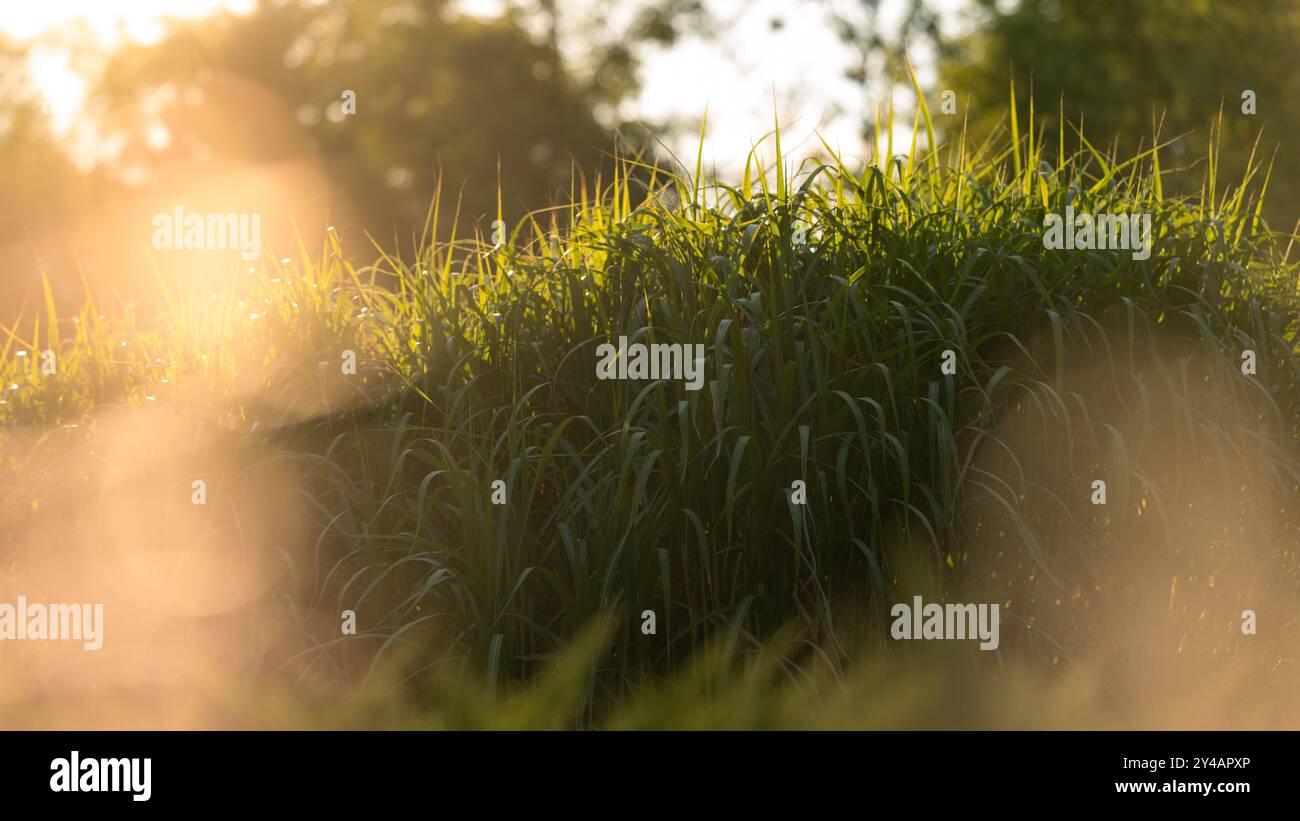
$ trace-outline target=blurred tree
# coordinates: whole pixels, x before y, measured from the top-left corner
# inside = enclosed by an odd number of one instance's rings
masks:
[[[1290,69],[1300,48],[1300,4],[1294,0],[1245,0],[1233,3],[1212,3],[1205,0],[1022,0],[1012,6],[999,0],[975,0],[972,8],[974,32],[942,45],[941,88],[954,88],[975,133],[986,133],[1006,118],[1009,79],[1014,74],[1022,124],[1027,113],[1031,81],[1039,123],[1055,129],[1059,101],[1063,96],[1065,117],[1076,125],[1082,120],[1087,138],[1097,146],[1117,146],[1122,156],[1152,142],[1153,124],[1164,118],[1161,140],[1188,135],[1162,152],[1165,167],[1180,167],[1166,180],[1166,191],[1199,190],[1210,127],[1223,108],[1222,177],[1238,183],[1256,138],[1262,130],[1260,153],[1266,162],[1279,144],[1265,211],[1275,229],[1292,230],[1300,209],[1300,153],[1288,147],[1300,122],[1300,109],[1288,102],[1300,98],[1300,75]],[[1244,115],[1242,93],[1253,90],[1258,113]]]
[[[0,158],[0,197],[6,205],[0,212],[0,243],[17,241],[37,226],[63,219],[112,189],[112,182],[104,174],[78,168],[52,131],[47,101],[42,99],[28,70],[31,48],[0,36]]]
[[[225,15],[184,24],[156,45],[126,47],[113,56],[102,78],[101,113],[116,112],[113,129],[128,136],[126,155],[141,168],[162,157],[210,158],[219,146],[253,160],[270,161],[303,150],[302,136],[321,154],[333,180],[343,188],[363,224],[383,238],[398,230],[404,238],[422,223],[440,174],[449,209],[463,193],[462,217],[495,215],[500,178],[507,220],[567,198],[573,161],[587,173],[606,165],[614,145],[613,124],[596,120],[595,105],[614,103],[634,87],[634,61],[621,41],[603,49],[592,77],[580,78],[568,71],[557,47],[558,10],[550,1],[530,9],[511,6],[500,20],[483,20],[458,14],[446,0],[328,0],[322,3],[262,2],[251,15]],[[244,93],[250,88],[268,91],[294,114],[303,134],[267,133],[259,119],[203,115],[213,95]],[[150,147],[150,131],[161,121],[170,133],[166,148]],[[666,26],[686,7],[670,1],[659,8]],[[150,100],[157,104],[154,117],[140,117]],[[343,92],[355,93],[355,114],[351,113]],[[229,99],[219,110],[232,111]]]
[[[562,7],[558,0],[506,0],[497,20],[461,15],[454,0],[260,0],[251,12],[170,22],[163,40],[96,53],[91,35],[74,23],[42,35],[81,60],[93,84],[80,125],[92,122],[101,147],[112,147],[89,172],[71,161],[68,141],[53,135],[25,67],[29,49],[0,41],[0,144],[6,161],[0,171],[0,191],[10,207],[0,219],[0,247],[14,248],[24,235],[68,224],[112,192],[122,193],[182,166],[190,176],[225,173],[240,164],[275,163],[310,155],[324,166],[353,219],[383,242],[418,232],[440,178],[446,214],[460,201],[462,225],[496,213],[498,179],[507,222],[532,209],[567,201],[573,164],[585,174],[609,173],[616,138],[625,152],[645,148],[651,141],[642,128],[619,135],[619,104],[639,86],[639,45],[671,42],[687,25],[707,33],[707,17],[699,0],[634,0],[614,15],[596,3]],[[355,93],[355,115],[345,111],[344,91]]]
[[[829,23],[854,55],[854,61],[846,73],[849,79],[865,86],[869,84],[872,76],[906,78],[905,62],[909,45],[938,42],[940,35],[938,11],[921,0],[906,0],[886,6],[884,0],[861,0],[845,3],[828,0],[817,0],[818,4],[826,7]]]

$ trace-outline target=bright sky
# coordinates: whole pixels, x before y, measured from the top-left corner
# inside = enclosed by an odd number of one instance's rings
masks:
[[[653,120],[674,117],[695,121],[708,109],[706,155],[725,162],[744,157],[752,145],[773,128],[774,104],[782,126],[783,148],[815,140],[814,128],[835,148],[857,152],[861,119],[867,108],[862,89],[843,76],[853,56],[817,13],[789,13],[795,6],[788,0],[715,0],[709,8],[731,26],[726,35],[711,41],[688,37],[672,49],[649,55],[643,73],[644,85],[631,113]],[[683,160],[694,156],[698,137],[694,134],[680,138]],[[774,32],[768,23],[778,17],[784,25]]]
[[[853,56],[826,24],[821,5],[787,0],[705,0],[711,12],[729,28],[711,40],[688,36],[669,49],[659,49],[643,54],[643,89],[620,113],[625,117],[696,124],[707,108],[709,123],[705,144],[705,162],[717,160],[719,171],[735,170],[738,160],[771,129],[774,98],[780,114],[784,146],[816,147],[815,128],[833,146],[850,156],[862,154],[858,129],[888,88],[882,82],[866,92],[843,77]],[[256,0],[44,0],[9,3],[0,19],[0,30],[23,39],[82,21],[108,46],[128,40],[150,42],[162,35],[164,17],[200,17],[223,7],[238,11],[251,10]],[[47,100],[55,131],[67,133],[84,98],[84,85],[62,50],[45,48],[34,54],[31,69]],[[463,12],[489,16],[499,12],[501,0],[461,0]],[[684,134],[669,145],[684,159],[694,157],[697,135]],[[951,19],[963,0],[930,0]],[[930,80],[927,54],[913,53],[923,84]],[[901,0],[884,0],[886,22],[903,8]],[[581,59],[581,41],[569,37],[565,46]],[[784,26],[774,32],[768,23],[778,17]],[[609,0],[571,0],[577,4],[605,3]],[[853,8],[857,0],[829,0]]]

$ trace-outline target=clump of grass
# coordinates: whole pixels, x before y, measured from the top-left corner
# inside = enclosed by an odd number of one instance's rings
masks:
[[[743,657],[775,667],[798,692],[848,686],[855,664],[877,664],[900,652],[885,636],[889,603],[921,591],[939,597],[978,592],[1010,612],[1005,649],[1018,664],[1107,668],[1107,699],[1130,702],[1157,656],[1163,682],[1182,677],[1170,637],[1193,635],[1196,663],[1272,666],[1294,654],[1286,638],[1263,639],[1241,660],[1227,614],[1245,607],[1223,587],[1273,603],[1294,602],[1300,469],[1300,359],[1297,355],[1297,279],[1288,236],[1270,230],[1259,214],[1268,170],[1254,162],[1231,187],[1211,154],[1204,193],[1191,201],[1163,196],[1159,147],[1124,160],[1098,152],[1080,133],[1060,134],[1051,167],[1033,121],[983,145],[917,146],[932,129],[922,108],[909,152],[852,169],[834,153],[790,168],[776,132],[770,165],[754,149],[736,186],[694,174],[623,158],[612,185],[574,186],[572,205],[526,218],[504,242],[425,239],[413,261],[381,252],[374,265],[355,269],[332,233],[322,256],[233,287],[215,311],[197,294],[177,294],[151,327],[98,325],[83,311],[75,338],[55,338],[56,316],[27,336],[6,328],[4,422],[34,426],[83,413],[109,392],[128,404],[164,372],[184,402],[201,386],[208,419],[245,429],[258,457],[295,463],[310,513],[308,549],[286,553],[289,616],[302,640],[272,660],[283,670],[359,682],[400,655],[408,687],[457,669],[497,690],[531,677],[603,613],[618,613],[588,675],[564,678],[582,697],[562,713],[587,726],[664,677],[708,657],[722,678]],[[1043,219],[1071,204],[1078,211],[1152,214],[1155,253],[1144,262],[1117,251],[1052,252],[1042,246]],[[625,335],[631,341],[705,344],[705,389],[690,392],[678,381],[596,381],[596,346]],[[1121,651],[1116,612],[1135,614],[1172,575],[1184,594]],[[67,365],[56,384],[19,371],[10,349],[52,345]],[[1236,507],[1207,514],[1196,503],[1223,498],[1227,483],[1243,488]],[[1089,504],[1090,479],[1108,480],[1113,507]],[[339,638],[337,613],[356,610],[361,634]],[[635,178],[661,193],[633,209]],[[339,373],[342,350],[359,354],[358,375]],[[656,611],[658,634],[641,634],[642,610]],[[623,724],[654,723],[653,714],[630,709]],[[1244,349],[1256,352],[1258,373],[1240,371]],[[957,352],[957,374],[939,370],[946,350]],[[21,515],[23,494],[10,485],[10,515]],[[791,502],[794,481],[806,483],[807,505]],[[507,504],[493,504],[494,481],[504,481]],[[1284,605],[1281,625],[1296,627],[1295,607]],[[1212,526],[1213,544],[1191,544]]]

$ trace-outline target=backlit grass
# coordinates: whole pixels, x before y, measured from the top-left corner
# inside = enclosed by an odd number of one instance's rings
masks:
[[[97,446],[97,417],[105,408],[160,409],[217,436],[191,458],[236,455],[210,482],[216,501],[276,474],[296,503],[255,534],[232,505],[213,504],[212,522],[275,564],[274,583],[256,603],[267,629],[245,638],[263,650],[247,681],[361,694],[382,679],[390,712],[344,723],[446,726],[745,726],[1296,725],[1297,547],[1300,542],[1300,366],[1292,237],[1261,221],[1268,164],[1254,163],[1231,182],[1211,154],[1201,197],[1171,200],[1160,189],[1160,150],[1125,159],[1102,154],[1078,133],[1047,135],[1012,119],[1008,136],[983,146],[959,139],[938,148],[923,110],[911,146],[859,168],[832,155],[793,167],[774,133],[734,184],[626,160],[610,184],[574,182],[571,206],[529,217],[502,242],[423,237],[415,260],[330,232],[322,249],[242,275],[220,294],[162,281],[155,305],[87,305],[76,317],[57,317],[52,302],[3,330],[3,527],[10,544],[57,494],[99,492],[63,455]],[[918,595],[1004,605],[1002,648],[996,658],[959,641],[918,649],[888,640],[889,604]],[[1049,251],[1042,246],[1043,218],[1072,204],[1076,212],[1151,213],[1155,252],[1143,262],[1122,251]],[[632,341],[706,344],[705,389],[670,381],[596,381],[596,346],[625,335]],[[188,498],[190,472],[170,463],[155,489]],[[1266,614],[1259,636],[1242,637],[1239,616],[1248,607]],[[57,351],[58,377],[42,377],[38,352]],[[356,610],[360,635],[339,635],[340,612]],[[942,680],[978,681],[955,703]],[[1108,482],[1107,505],[1090,504],[1092,480]],[[658,634],[641,635],[641,611],[657,612]],[[358,374],[340,373],[342,351],[357,352]],[[957,374],[940,373],[942,351],[957,352]],[[807,505],[791,504],[793,481],[807,483]],[[491,484],[503,479],[509,503],[492,505]],[[1240,372],[1245,349],[1256,352],[1257,374]],[[435,197],[427,225],[449,204]]]

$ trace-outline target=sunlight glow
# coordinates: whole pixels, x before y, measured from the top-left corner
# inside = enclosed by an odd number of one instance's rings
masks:
[[[65,52],[37,48],[30,59],[29,68],[33,82],[42,99],[42,111],[49,116],[52,130],[57,134],[65,134],[71,126],[75,115],[85,100],[86,90],[86,79],[71,67],[69,55]]]
[[[166,18],[194,18],[208,15],[224,8],[236,12],[249,12],[255,7],[254,0],[137,0],[113,3],[103,0],[46,0],[40,3],[9,3],[0,21],[0,32],[19,39],[29,39],[63,25],[78,22],[85,24],[103,44],[111,46],[127,40],[145,43],[155,42],[163,33],[162,20]]]

